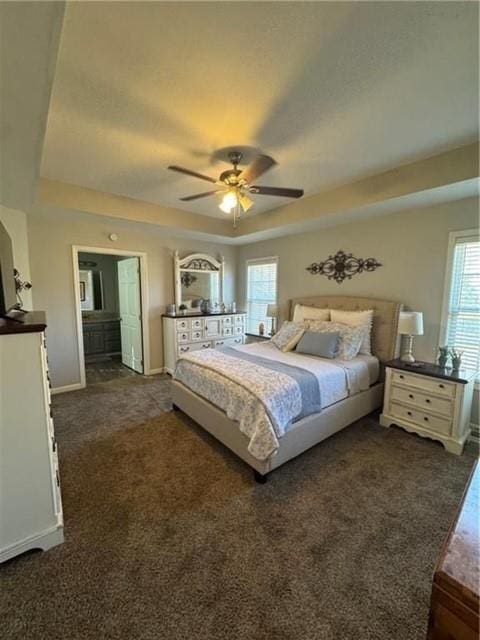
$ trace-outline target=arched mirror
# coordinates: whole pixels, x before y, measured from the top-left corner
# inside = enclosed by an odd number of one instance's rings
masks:
[[[199,312],[202,302],[208,300],[214,305],[223,303],[223,285],[224,257],[219,260],[206,254],[192,254],[180,259],[176,251],[174,256],[175,278],[175,303],[178,311]]]

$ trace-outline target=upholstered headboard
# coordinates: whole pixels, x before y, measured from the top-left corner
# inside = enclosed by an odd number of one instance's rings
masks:
[[[396,353],[398,321],[402,304],[397,302],[370,298],[342,296],[315,296],[311,297],[294,298],[290,301],[289,318],[293,318],[293,312],[296,304],[325,308],[345,310],[368,310],[373,309],[372,346],[372,352],[381,362],[385,362],[395,357]]]

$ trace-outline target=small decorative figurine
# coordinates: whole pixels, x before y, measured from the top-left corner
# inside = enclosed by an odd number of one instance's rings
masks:
[[[453,348],[451,349],[450,350],[450,355],[452,359],[452,366],[453,370],[460,370],[463,352],[455,349]]]
[[[438,365],[438,366],[442,368],[446,368],[448,360],[450,353],[450,349],[447,344],[446,346],[442,347],[439,348]]]
[[[264,323],[260,323],[259,326],[258,331],[259,329],[259,335],[263,336],[265,331],[265,327]]]

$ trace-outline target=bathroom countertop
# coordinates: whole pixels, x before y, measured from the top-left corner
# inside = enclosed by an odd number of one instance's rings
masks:
[[[107,317],[105,318],[99,317],[95,318],[82,318],[82,324],[91,324],[106,323],[119,322],[121,318],[117,317],[115,318]]]

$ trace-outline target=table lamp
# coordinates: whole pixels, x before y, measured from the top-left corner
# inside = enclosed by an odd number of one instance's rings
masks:
[[[272,318],[272,323],[271,328],[270,335],[273,336],[275,332],[274,327],[274,323],[278,313],[278,305],[276,304],[268,304],[267,306],[266,317],[271,318]]]
[[[423,335],[423,316],[422,312],[401,312],[399,317],[398,334],[405,336],[403,349],[400,359],[405,362],[415,363],[415,359],[413,355],[413,337],[416,335]]]

